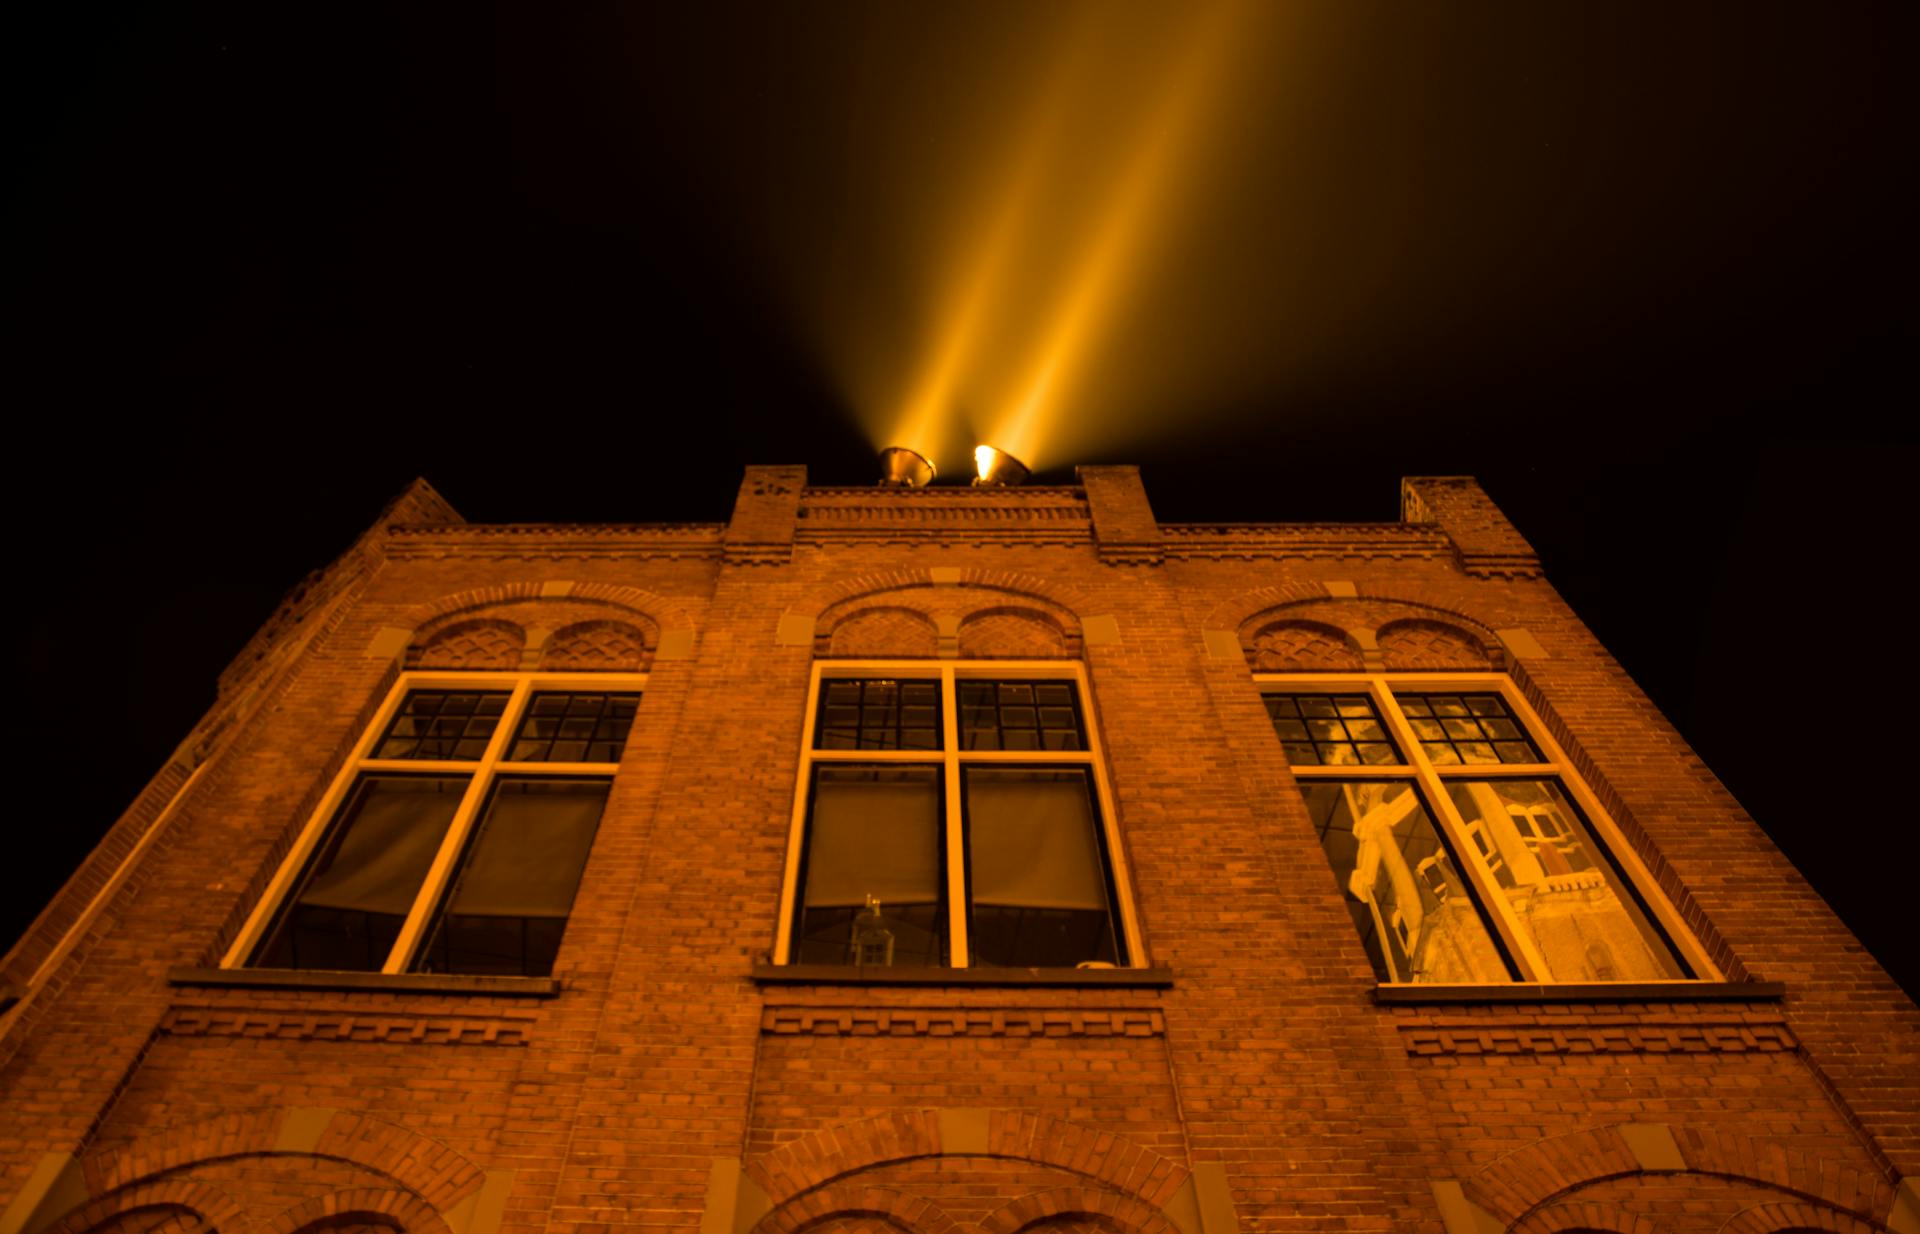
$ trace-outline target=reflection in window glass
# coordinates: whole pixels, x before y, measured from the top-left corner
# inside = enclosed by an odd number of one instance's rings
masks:
[[[409,692],[371,757],[380,759],[476,761],[482,758],[510,696],[507,692],[418,690]]]
[[[606,781],[513,778],[498,781],[468,844],[448,897],[429,928],[426,942],[413,963],[416,970],[453,973],[540,976],[550,975],[584,865],[612,784]]]
[[[815,748],[833,750],[938,749],[940,728],[940,682],[927,680],[845,679],[823,682],[816,726]]]
[[[619,763],[640,701],[637,694],[539,692],[533,695],[505,759],[511,762]]]
[[[969,941],[974,964],[1017,967],[1073,967],[1085,963],[1115,964],[1117,951],[1089,772],[1081,768],[971,768],[964,771],[970,902]]]
[[[1448,790],[1472,838],[1519,923],[1548,966],[1547,979],[1564,982],[1681,979],[1693,976],[1652,923],[1585,823],[1555,782],[1545,780],[1451,781]]]
[[[813,799],[795,941],[795,962],[804,964],[945,965],[946,959],[941,773],[937,767],[823,764],[814,767]]]
[[[1001,681],[961,680],[957,686],[962,750],[1075,751],[1086,748],[1073,685],[1064,681]]]
[[[1431,762],[1437,766],[1506,763],[1538,763],[1544,761],[1503,700],[1496,693],[1456,695],[1430,694],[1399,694],[1398,703]]]
[[[260,967],[344,971],[379,971],[389,955],[467,787],[469,779],[370,775],[361,777],[323,839],[253,963]]]
[[[1505,982],[1513,975],[1496,948],[1479,911],[1412,785],[1406,782],[1310,780],[1301,785],[1308,809],[1376,972],[1382,981],[1439,984]]]
[[[1291,766],[1334,765],[1394,765],[1402,762],[1370,698],[1365,695],[1302,695],[1266,694],[1262,699]]]

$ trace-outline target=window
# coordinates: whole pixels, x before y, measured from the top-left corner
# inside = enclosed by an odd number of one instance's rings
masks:
[[[543,976],[550,973],[582,871],[639,703],[644,677],[624,674],[403,674],[316,810],[224,961],[226,967]]]
[[[1050,968],[1136,966],[1143,963],[1113,829],[1113,810],[1080,666],[1053,661],[940,665],[919,661],[817,664],[810,695],[775,962],[810,965]]]
[[[1371,962],[1382,982],[1451,984],[1687,981],[1715,977],[1712,966],[1594,798],[1507,678],[1491,675],[1394,674],[1388,675],[1258,676],[1264,702]]]

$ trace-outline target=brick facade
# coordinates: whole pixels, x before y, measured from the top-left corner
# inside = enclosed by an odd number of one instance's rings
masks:
[[[12,1004],[0,1020],[0,1234],[301,1234],[322,1229],[414,1234],[599,1234],[618,1228],[761,1234],[841,1230],[897,1234],[1229,1234],[1233,1231],[1920,1231],[1920,1016],[1553,591],[1528,544],[1470,479],[1408,479],[1399,525],[1159,525],[1134,468],[1088,468],[1074,489],[817,489],[788,467],[749,469],[729,525],[470,526],[422,482],[397,500],[347,554],[304,584],[224,674],[214,708],[0,966]],[[771,967],[810,674],[816,658],[1060,659],[1084,664],[1149,967],[1029,983],[794,981]],[[1250,674],[1424,670],[1508,673],[1726,978],[1696,987],[1570,993],[1532,986],[1406,1002],[1380,994]],[[217,967],[397,674],[412,667],[650,674],[551,980],[290,977]]]

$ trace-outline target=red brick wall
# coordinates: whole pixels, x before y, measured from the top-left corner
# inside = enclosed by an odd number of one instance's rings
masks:
[[[489,1172],[510,1171],[501,1229],[595,1233],[612,1226],[694,1230],[711,1203],[716,1161],[744,1163],[739,1219],[764,1229],[1160,1231],[1193,1226],[1194,1198],[1222,1171],[1244,1230],[1441,1230],[1436,1181],[1518,1228],[1764,1229],[1767,1220],[1884,1222],[1898,1185],[1920,1162],[1920,1017],[1552,591],[1522,540],[1471,482],[1411,483],[1405,528],[1158,528],[1131,469],[1102,469],[1080,490],[809,490],[792,469],[748,475],[734,528],[470,528],[416,500],[414,529],[377,528],[326,579],[326,611],[289,619],[233,679],[206,768],[126,884],[45,985],[0,1027],[0,1194],[13,1195],[51,1152],[77,1159],[88,1201],[39,1218],[140,1234],[171,1221],[292,1234],[317,1222],[414,1230],[476,1219]],[[1393,655],[1483,656],[1510,670],[1729,974],[1785,982],[1785,1000],[1384,1006],[1241,655],[1280,622],[1303,620],[1360,659],[1392,619],[1419,622],[1379,641]],[[775,936],[809,672],[815,655],[898,654],[1075,655],[1085,662],[1150,959],[1174,973],[1171,989],[758,986],[750,976]],[[558,630],[589,610],[646,632],[652,676],[565,935],[554,998],[170,985],[169,968],[214,964],[395,672],[394,632],[486,619]],[[122,827],[20,953],[8,975],[23,982],[130,845]],[[1682,1166],[1649,1171],[1622,1125],[1671,1136]],[[1549,654],[1515,662],[1492,631],[1527,630]]]

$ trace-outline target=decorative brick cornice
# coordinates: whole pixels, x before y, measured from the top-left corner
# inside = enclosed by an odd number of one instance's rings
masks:
[[[1280,560],[1299,559],[1416,560],[1452,558],[1452,541],[1432,527],[1395,524],[1161,524],[1165,556],[1179,560],[1212,559]]]
[[[525,1046],[530,1038],[533,1018],[512,1016],[408,1015],[371,1014],[355,1009],[321,1009],[294,1011],[222,1006],[175,1006],[168,1009],[158,1026],[163,1033],[182,1036],[212,1036],[446,1045]]]
[[[609,557],[633,559],[718,559],[721,554],[724,524],[634,524],[487,524],[452,526],[406,526],[389,528],[386,552],[391,558],[530,559],[564,557]]]
[[[892,1007],[862,1008],[788,1005],[767,1005],[762,1011],[761,1032],[776,1035],[859,1036],[1055,1037],[1162,1036],[1165,1032],[1164,1016],[1158,1009],[1023,1009]]]
[[[1657,1053],[1669,1054],[1787,1052],[1798,1049],[1798,1042],[1785,1023],[1757,1023],[1734,1021],[1645,1022],[1630,1024],[1559,1024],[1479,1022],[1404,1024],[1399,1029],[1406,1052],[1414,1056]]]

